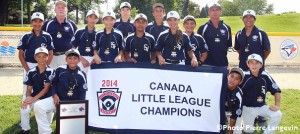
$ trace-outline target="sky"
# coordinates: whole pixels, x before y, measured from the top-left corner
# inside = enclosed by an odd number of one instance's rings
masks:
[[[274,4],[274,12],[275,14],[279,14],[284,12],[293,11],[297,11],[295,12],[300,13],[300,8],[298,3],[296,3],[300,0],[267,0],[267,3],[270,4]],[[207,4],[209,5],[210,4],[219,1],[217,0],[190,0],[200,5],[201,7],[201,8]],[[108,4],[109,10],[112,10],[112,8],[109,8],[114,6],[115,0],[107,0],[109,1]],[[100,6],[101,11],[105,11],[106,9],[106,4],[104,4]]]

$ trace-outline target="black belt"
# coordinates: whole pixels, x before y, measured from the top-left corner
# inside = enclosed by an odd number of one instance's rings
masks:
[[[57,56],[62,55],[66,54],[64,53],[66,52],[54,52],[53,55]]]
[[[178,64],[183,60],[173,60],[165,59],[165,62],[174,64]]]

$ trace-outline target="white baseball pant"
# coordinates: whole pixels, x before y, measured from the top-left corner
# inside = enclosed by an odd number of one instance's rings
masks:
[[[50,124],[50,123],[47,117],[47,113],[55,111],[56,109],[53,99],[52,95],[51,97],[46,98],[35,103],[34,107],[35,117],[37,122],[38,128],[38,130],[39,134],[51,134],[52,130]]]
[[[83,66],[82,62],[79,62],[78,65],[82,71],[84,71],[87,75],[89,68],[90,70],[90,66],[85,68]],[[85,58],[90,64],[91,62],[94,58],[91,56],[83,56],[81,57]]]
[[[249,107],[243,106],[243,112],[242,116],[244,124],[244,132],[249,133],[253,133],[255,129],[253,125],[254,123],[255,118],[258,116],[269,117],[270,119],[268,123],[268,127],[266,128],[265,129],[264,134],[273,134],[275,133],[275,129],[279,124],[281,120],[282,116],[282,114],[280,110],[276,111],[271,111],[267,105],[265,105],[261,107]]]

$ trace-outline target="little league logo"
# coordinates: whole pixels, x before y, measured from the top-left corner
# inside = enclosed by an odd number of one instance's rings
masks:
[[[98,105],[99,115],[100,116],[116,116],[117,114],[118,109],[121,96],[122,92],[118,91],[120,89],[118,88],[100,88],[100,92],[97,92]]]
[[[283,58],[287,60],[288,60],[292,59],[296,57],[298,53],[298,50],[297,45],[293,40],[287,39],[288,40],[284,40],[281,45],[280,48],[281,53],[280,51],[280,53]]]

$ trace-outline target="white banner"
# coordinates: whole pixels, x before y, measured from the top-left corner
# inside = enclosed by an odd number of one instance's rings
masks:
[[[128,67],[120,68],[116,63],[117,68],[106,68],[90,69],[88,77],[88,85],[87,98],[89,101],[89,126],[94,128],[115,129],[130,129],[153,130],[191,131],[208,132],[219,132],[220,118],[220,97],[222,87],[223,73],[196,72],[169,70],[163,70],[159,69]],[[175,65],[167,65],[170,66],[177,66]]]

